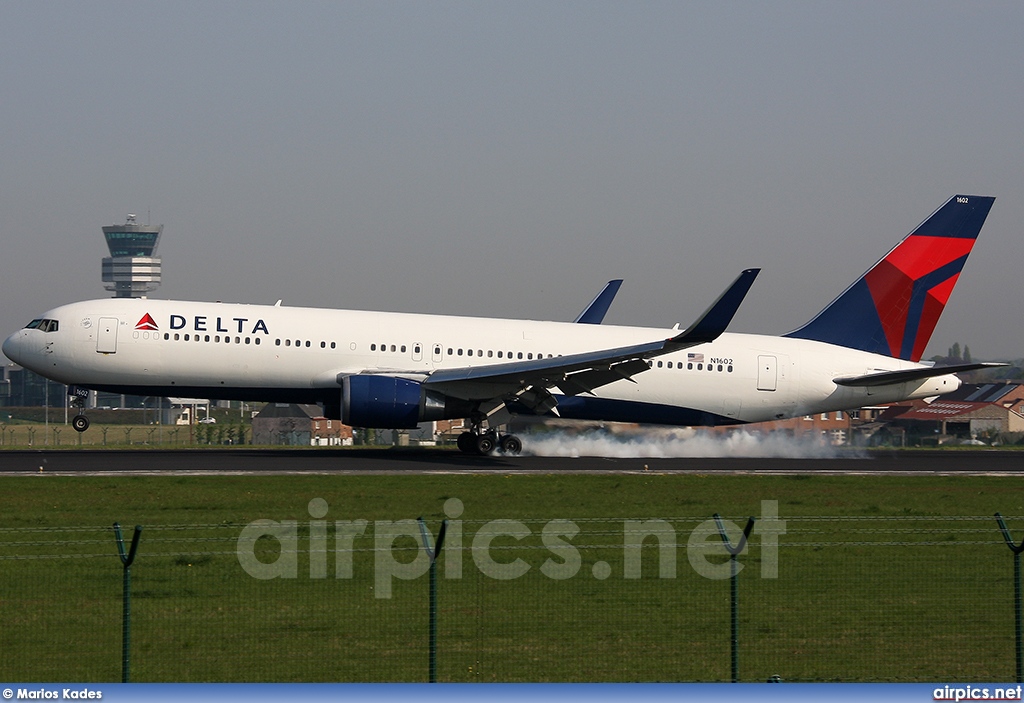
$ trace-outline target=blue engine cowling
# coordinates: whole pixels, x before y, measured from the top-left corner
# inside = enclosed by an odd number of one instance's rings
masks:
[[[343,378],[341,421],[350,426],[395,429],[413,429],[421,422],[469,416],[471,409],[467,402],[449,398],[437,392],[424,389],[421,383],[406,379],[387,376],[369,375],[354,375]]]

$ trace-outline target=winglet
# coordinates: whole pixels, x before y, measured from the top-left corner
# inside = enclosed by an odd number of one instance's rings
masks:
[[[622,283],[622,279],[616,279],[608,282],[604,288],[573,322],[585,324],[601,324],[608,310]]]
[[[724,332],[730,323],[760,271],[759,267],[743,271],[737,278],[700,317],[683,332],[667,341],[671,344],[684,344],[691,346],[713,341]]]

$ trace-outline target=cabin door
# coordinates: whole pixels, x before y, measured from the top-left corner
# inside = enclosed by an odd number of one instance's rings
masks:
[[[116,352],[116,344],[117,330],[119,322],[118,318],[100,317],[97,335],[97,353],[110,354]]]
[[[758,355],[758,364],[757,391],[775,391],[777,388],[777,357],[769,355]]]

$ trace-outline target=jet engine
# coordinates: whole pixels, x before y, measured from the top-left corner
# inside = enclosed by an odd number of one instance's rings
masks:
[[[412,429],[422,422],[470,416],[473,409],[470,402],[450,397],[436,391],[426,390],[420,382],[402,378],[380,375],[355,375],[342,378],[341,421],[350,426],[395,429]]]

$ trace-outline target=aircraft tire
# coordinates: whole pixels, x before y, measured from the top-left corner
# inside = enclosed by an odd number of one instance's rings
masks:
[[[467,454],[471,454],[476,453],[476,442],[477,436],[471,432],[467,431],[460,434],[457,439],[457,446],[460,451]]]
[[[80,433],[86,432],[90,425],[88,418],[84,415],[76,415],[73,419],[71,424],[74,430]]]
[[[496,444],[495,439],[490,433],[479,435],[476,440],[476,453],[485,456],[491,454],[495,448]]]
[[[522,442],[516,435],[504,435],[500,440],[500,447],[503,453],[513,455],[517,455],[521,453],[522,449]]]

